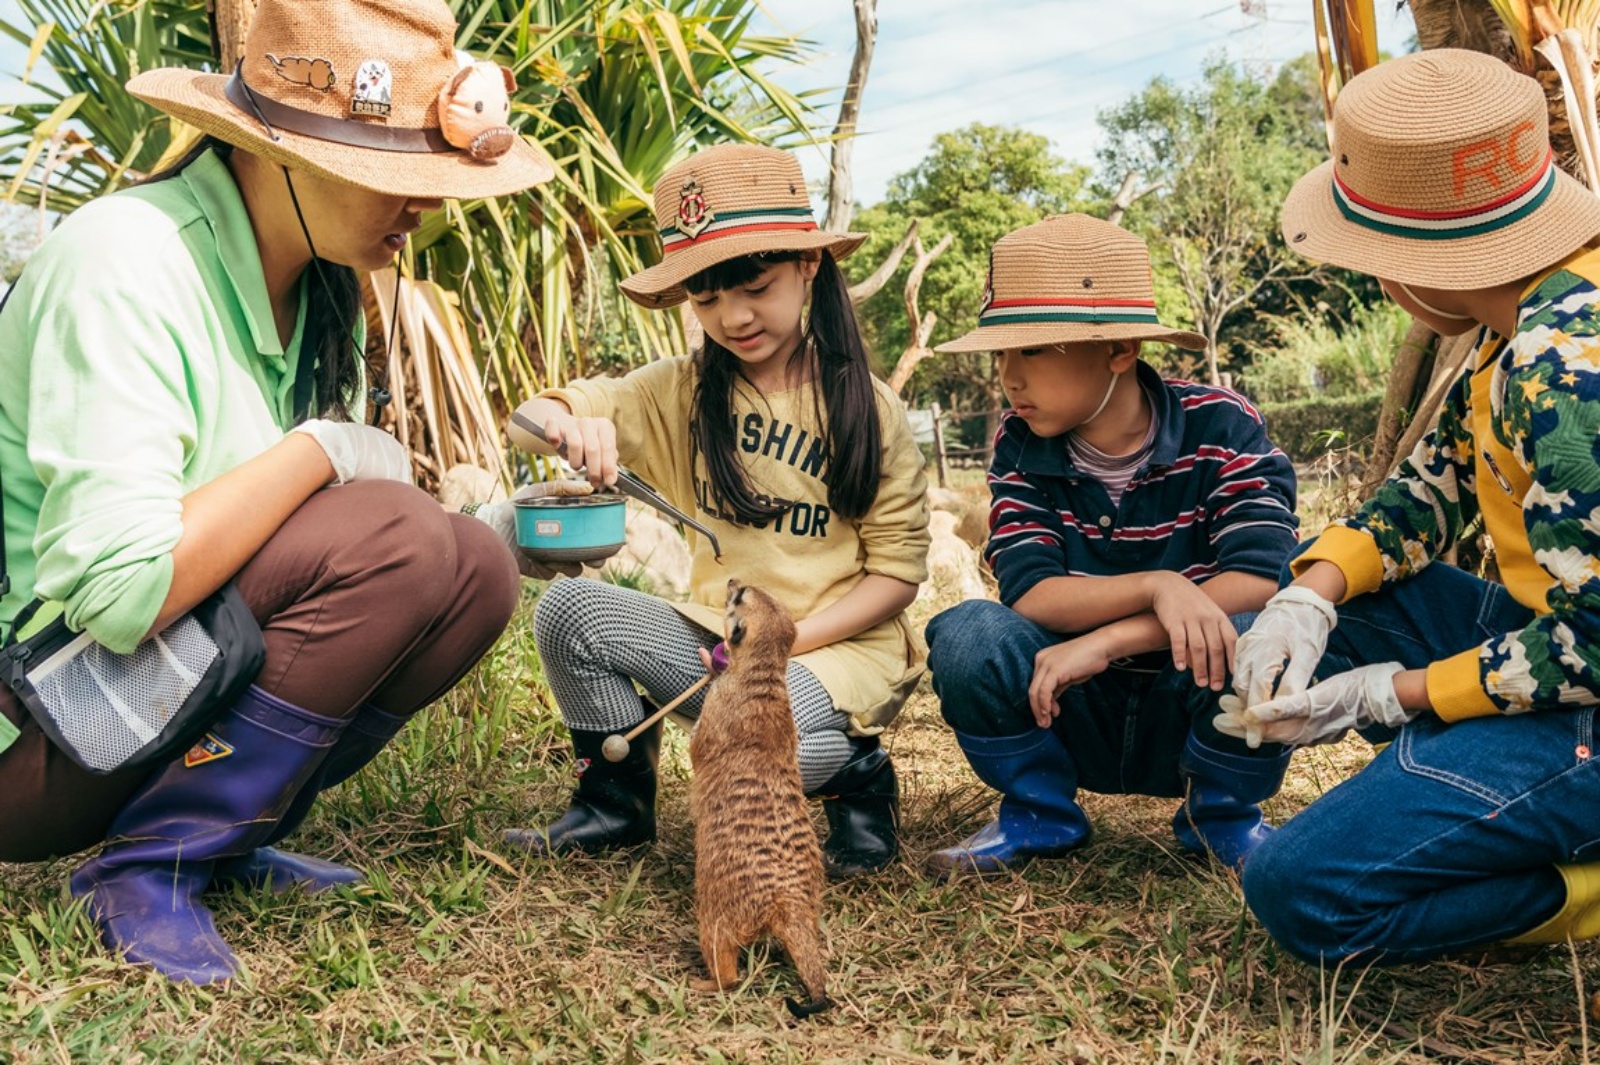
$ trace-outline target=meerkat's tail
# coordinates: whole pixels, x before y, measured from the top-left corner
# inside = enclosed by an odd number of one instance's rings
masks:
[[[784,924],[774,930],[796,968],[800,981],[809,997],[809,1001],[803,1003],[787,997],[785,1002],[792,1015],[799,1019],[805,1019],[829,1009],[833,1004],[826,994],[826,960],[815,915],[800,907],[791,909]]]
[[[804,1004],[793,998],[785,997],[785,1005],[796,1019],[806,1019],[834,1007],[834,1003],[828,996],[822,995]]]

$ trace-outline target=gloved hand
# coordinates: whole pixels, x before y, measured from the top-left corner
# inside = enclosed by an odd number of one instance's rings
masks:
[[[1338,620],[1334,604],[1308,588],[1291,584],[1271,597],[1250,628],[1238,641],[1234,653],[1233,689],[1247,707],[1304,691],[1326,648],[1329,633]]]
[[[593,493],[593,486],[586,481],[572,480],[558,480],[527,485],[516,490],[510,499],[496,503],[482,504],[464,509],[493,528],[512,551],[524,576],[541,580],[552,580],[556,575],[577,576],[582,572],[582,564],[578,562],[540,562],[529,557],[517,543],[514,502],[519,499],[570,496],[585,496]]]
[[[379,428],[358,423],[333,421],[324,419],[309,419],[290,431],[307,434],[321,446],[334,470],[333,483],[340,484],[364,480],[393,480],[413,484],[411,457],[405,447],[393,436]]]
[[[1376,724],[1400,727],[1421,712],[1403,709],[1395,692],[1394,677],[1404,668],[1395,661],[1360,667],[1328,678],[1304,691],[1243,708],[1236,697],[1224,697],[1219,703],[1224,711],[1213,720],[1218,731],[1244,740],[1252,749],[1264,741],[1297,745],[1310,745],[1337,741],[1350,729]]]

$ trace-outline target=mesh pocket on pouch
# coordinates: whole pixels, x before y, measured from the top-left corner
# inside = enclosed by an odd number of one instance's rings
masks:
[[[81,755],[86,766],[103,771],[116,768],[151,741],[170,723],[218,655],[218,646],[199,622],[186,615],[166,630],[144,642],[129,655],[114,654],[82,634],[31,672],[29,678],[62,737]]]

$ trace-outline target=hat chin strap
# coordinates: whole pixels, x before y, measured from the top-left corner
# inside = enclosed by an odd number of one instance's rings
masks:
[[[1396,286],[1406,293],[1408,297],[1424,310],[1443,319],[1455,321],[1476,321],[1475,316],[1450,313],[1435,307],[1424,300],[1413,290],[1402,282],[1394,281]]]
[[[1090,424],[1103,412],[1109,403],[1123,374],[1114,373],[1100,403],[1092,414],[1078,425],[1079,430]]]
[[[398,323],[398,306],[401,284],[398,256],[395,265],[396,277],[391,311],[390,328],[386,346],[384,367],[382,373],[368,391],[368,397],[374,408],[374,425],[378,415],[391,401],[392,396],[387,386],[387,380],[394,355],[394,344]],[[280,164],[283,171],[292,204],[304,238],[311,256],[311,266],[318,282],[328,296],[332,298],[332,290],[322,270],[322,260],[316,250],[299,202],[289,168]],[[358,352],[358,357],[366,368],[369,382],[372,377],[371,361],[367,359],[364,352]]]

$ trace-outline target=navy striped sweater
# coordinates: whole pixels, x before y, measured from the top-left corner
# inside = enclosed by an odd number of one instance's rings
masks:
[[[1243,572],[1276,579],[1296,541],[1296,482],[1290,460],[1268,440],[1260,414],[1233,391],[1180,381],[1165,381],[1142,361],[1135,372],[1157,410],[1159,427],[1149,459],[1135,474],[1116,507],[1100,482],[1073,467],[1062,436],[1038,438],[1018,415],[1007,414],[996,436],[989,481],[992,500],[987,558],[999,582],[1002,603],[1013,605],[1042,579],[1063,576],[1109,576],[1168,569],[1200,583],[1222,572]]]

